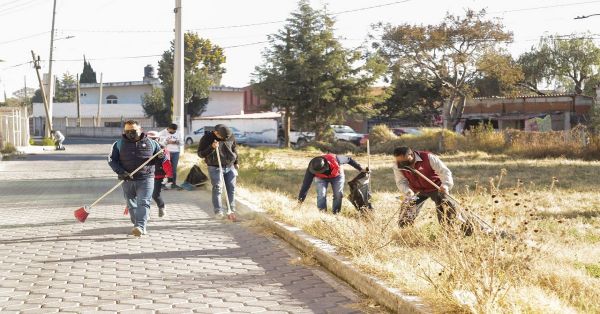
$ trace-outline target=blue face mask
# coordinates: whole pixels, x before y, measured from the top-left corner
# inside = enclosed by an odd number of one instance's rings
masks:
[[[141,135],[135,130],[126,130],[128,131],[124,131],[124,135],[125,135],[127,139],[132,140],[132,141],[137,139]]]

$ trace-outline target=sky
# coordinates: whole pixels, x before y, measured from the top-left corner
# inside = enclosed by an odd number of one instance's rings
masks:
[[[168,49],[173,38],[175,0],[57,0],[53,72],[57,75],[67,72],[74,74],[82,72],[84,54],[98,75],[102,72],[104,82],[137,81],[142,79],[144,66],[150,64],[156,67],[161,53]],[[447,13],[462,14],[468,9],[486,9],[490,17],[500,18],[506,29],[514,32],[514,42],[507,48],[515,56],[530,49],[545,34],[566,34],[590,32],[600,29],[600,16],[574,20],[576,16],[600,13],[600,1],[572,0],[450,0],[406,0],[402,1],[384,0],[312,0],[311,5],[318,7],[326,6],[328,11],[334,13],[364,9],[336,15],[336,34],[347,48],[360,46],[372,30],[371,25],[380,22],[396,24],[435,24],[440,22]],[[183,29],[194,31],[225,49],[227,71],[222,80],[223,85],[241,87],[249,85],[255,66],[262,63],[262,53],[267,45],[267,35],[275,33],[285,24],[281,22],[298,6],[295,0],[183,0]],[[35,71],[31,66],[31,49],[40,55],[42,60],[48,60],[53,0],[0,0],[0,61],[0,94],[4,91],[10,96],[27,82],[28,87],[38,87]],[[47,72],[48,62],[42,62],[42,71]]]

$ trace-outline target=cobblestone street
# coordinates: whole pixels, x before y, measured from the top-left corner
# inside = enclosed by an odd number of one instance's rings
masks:
[[[93,209],[87,221],[81,224],[73,216],[74,210],[93,201],[117,182],[106,162],[110,142],[86,143],[83,139],[69,142],[65,152],[45,152],[17,160],[0,162],[0,206],[3,210],[0,225],[0,313],[96,312],[165,313],[339,313],[360,312],[355,304],[361,301],[355,292],[321,269],[291,263],[297,259],[296,251],[280,240],[267,235],[248,223],[234,224],[213,219],[208,191],[163,191],[167,206],[167,217],[158,218],[154,202],[148,229],[149,235],[138,239],[130,235],[131,225],[128,216],[123,216],[124,202],[120,188]]]

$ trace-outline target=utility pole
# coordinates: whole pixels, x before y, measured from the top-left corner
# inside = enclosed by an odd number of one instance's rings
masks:
[[[53,11],[52,20],[51,33],[50,48],[49,57],[48,80],[49,78],[48,87],[47,99],[48,105],[48,114],[50,121],[53,117],[53,104],[54,88],[55,80],[53,76],[52,68],[53,60],[53,55],[55,27],[56,5],[57,0],[53,0]]]
[[[174,62],[174,82],[173,86],[174,104],[174,123],[177,123],[180,131],[184,136],[185,132],[185,126],[184,121],[185,117],[184,110],[184,61],[183,57],[184,49],[184,37],[182,27],[182,0],[175,0],[175,19]],[[183,140],[180,144],[180,154],[184,154]]]
[[[81,123],[80,100],[80,87],[79,74],[77,74],[77,82],[76,91],[77,113],[77,127],[81,127]]]
[[[46,96],[45,88],[43,83],[41,77],[39,70],[41,69],[39,55],[37,59],[35,54],[32,49],[31,53],[38,80],[42,94],[46,116],[46,124],[45,137],[50,138],[50,132],[52,129],[52,124],[51,115],[49,111],[48,104],[48,100]]]
[[[28,103],[28,98],[27,87],[26,76],[24,76],[24,103],[27,107]]]
[[[100,127],[101,119],[100,114],[101,116],[101,106],[102,100],[103,94],[102,96],[103,90],[103,73],[100,73],[100,77],[99,96],[97,112],[96,123],[96,127]]]

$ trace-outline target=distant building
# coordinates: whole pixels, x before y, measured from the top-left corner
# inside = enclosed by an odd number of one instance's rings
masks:
[[[565,94],[556,94],[554,95],[507,97],[477,98],[467,101],[462,118],[463,127],[466,129],[481,122],[490,122],[497,129],[525,129],[527,121],[534,118],[543,118],[550,115],[552,122],[552,130],[569,130],[573,125],[584,122],[594,103],[594,98],[588,96]]]
[[[102,97],[100,109],[101,122],[100,127],[121,127],[124,120],[133,119],[139,121],[144,128],[156,127],[156,123],[152,118],[146,117],[142,105],[142,98],[144,94],[151,93],[154,88],[162,88],[159,79],[155,78],[150,68],[145,67],[143,81],[115,82],[103,82],[102,87]],[[203,117],[212,116],[237,115],[244,114],[245,104],[245,92],[243,88],[220,86],[212,86],[209,90],[208,102]],[[100,94],[100,83],[86,83],[80,85],[80,114],[82,127],[94,127],[97,114]],[[67,127],[77,126],[77,105],[75,101],[70,103],[54,103],[53,112],[53,128],[65,131]],[[42,135],[45,127],[45,113],[43,103],[34,103],[31,121],[31,131],[33,135]]]

